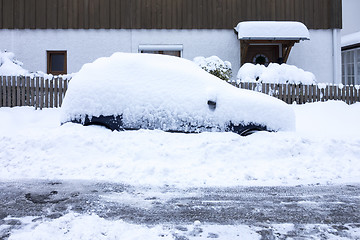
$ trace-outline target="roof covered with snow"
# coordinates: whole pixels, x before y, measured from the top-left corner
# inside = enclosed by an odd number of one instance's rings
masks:
[[[238,39],[243,40],[266,40],[270,39],[275,40],[309,40],[310,36],[309,32],[307,28],[303,23],[290,21],[246,21],[244,22],[240,22],[235,28],[238,34]]]
[[[342,36],[341,41],[341,46],[344,47],[353,45],[358,44],[360,44],[360,31],[358,32],[357,32],[350,34]]]

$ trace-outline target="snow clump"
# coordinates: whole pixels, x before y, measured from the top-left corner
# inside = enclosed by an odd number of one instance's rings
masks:
[[[292,65],[284,64],[270,63],[267,67],[259,64],[245,63],[239,70],[237,76],[237,83],[244,82],[272,83],[281,84],[305,84],[307,85],[316,84],[316,79],[314,74],[310,72],[304,70]]]

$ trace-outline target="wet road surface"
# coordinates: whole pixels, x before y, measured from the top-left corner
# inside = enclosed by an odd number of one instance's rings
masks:
[[[15,217],[36,216],[52,219],[56,219],[70,212],[85,213],[94,213],[103,218],[114,220],[122,219],[127,222],[139,224],[190,224],[197,220],[210,224],[233,225],[243,224],[248,225],[292,223],[297,224],[325,224],[335,226],[339,228],[350,223],[356,227],[360,227],[360,185],[322,185],[287,187],[241,187],[219,188],[198,188],[180,189],[169,186],[159,187],[139,187],[113,183],[82,181],[21,181],[17,182],[0,182],[0,224],[10,224],[3,219],[9,216]],[[6,239],[7,235],[3,234],[0,239]]]

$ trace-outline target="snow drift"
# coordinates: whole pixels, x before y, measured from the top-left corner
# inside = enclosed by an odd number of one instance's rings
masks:
[[[310,72],[304,70],[292,65],[283,64],[271,63],[267,66],[257,64],[245,63],[239,70],[237,76],[237,82],[250,82],[273,83],[279,83],[283,84],[287,83],[296,84],[308,84],[306,85],[316,84],[316,78],[314,74]]]

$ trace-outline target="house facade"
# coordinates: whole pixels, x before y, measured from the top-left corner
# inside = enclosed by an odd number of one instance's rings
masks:
[[[119,51],[126,52],[163,53],[183,57],[191,60],[198,56],[208,57],[214,55],[231,62],[235,75],[242,63],[241,57],[244,51],[237,34],[234,29],[240,22],[251,21],[294,21],[302,23],[309,29],[310,40],[300,41],[293,46],[287,57],[287,63],[314,73],[319,82],[341,83],[341,54],[342,0],[336,0],[0,0],[0,49],[14,52],[19,60],[23,62],[25,68],[31,71],[41,71],[56,74],[78,72],[83,64]],[[253,50],[253,54],[266,55],[260,47]],[[283,43],[276,43],[281,51]],[[252,61],[250,56],[247,61]]]
[[[341,32],[342,38],[341,42],[342,50],[342,83],[348,85],[360,85],[360,21],[360,16],[358,12],[360,8],[360,0],[343,0],[342,4],[343,14],[343,28]]]

